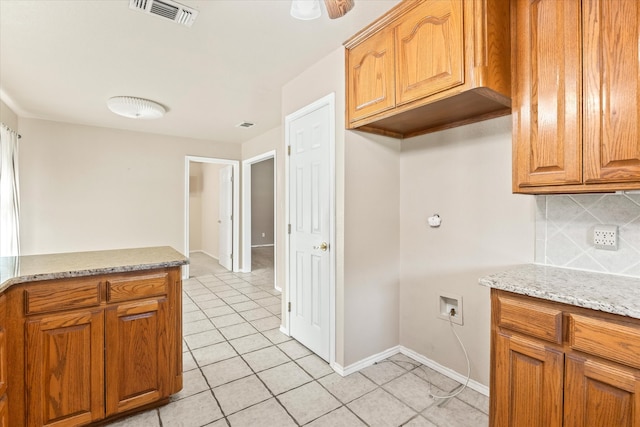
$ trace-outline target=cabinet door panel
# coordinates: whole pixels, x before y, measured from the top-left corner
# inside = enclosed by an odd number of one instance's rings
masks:
[[[5,396],[1,398],[0,399],[0,427],[9,427],[8,418],[8,400],[6,396]]]
[[[563,378],[563,368],[564,356],[561,350],[546,347],[543,343],[517,336],[511,336],[498,333],[496,336],[494,364],[495,386],[491,394],[492,426],[545,427],[562,426]]]
[[[610,426],[623,427],[640,427],[640,371],[621,367],[615,365],[587,359],[576,355],[568,355],[566,368],[565,413],[565,427],[606,427]]]
[[[0,398],[6,393],[7,389],[8,374],[7,369],[7,352],[6,319],[6,296],[2,295],[0,298]]]
[[[384,111],[395,106],[394,81],[394,57],[393,34],[391,30],[383,30],[348,51],[347,80],[350,123]]]
[[[636,0],[585,0],[583,5],[584,49],[584,110],[585,182],[611,182],[640,181],[640,48],[640,3]]]
[[[166,299],[154,299],[128,304],[124,304],[108,308],[106,316],[107,344],[109,351],[106,355],[106,409],[107,417],[143,405],[154,402],[168,395],[169,349],[166,331],[167,325]]]
[[[429,0],[408,13],[396,30],[397,78],[396,96],[398,105],[428,96],[464,83],[464,57],[463,12],[461,0],[434,1]]]
[[[513,53],[515,60],[513,72],[513,85],[514,178],[516,187],[570,184],[582,183],[581,83],[581,34],[580,1],[537,0],[516,0],[516,28]]]
[[[104,368],[103,363],[104,341],[104,319],[102,311],[85,311],[76,313],[52,315],[26,323],[27,352],[26,369],[27,426],[74,426],[88,423],[104,416],[103,402],[104,398]]]

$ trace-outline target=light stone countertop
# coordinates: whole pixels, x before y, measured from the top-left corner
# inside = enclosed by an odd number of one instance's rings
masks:
[[[0,257],[0,294],[11,286],[16,284],[44,280],[57,279],[144,270],[177,266],[188,264],[188,259],[183,255],[170,247],[155,247],[85,252],[67,253],[10,257]]]
[[[562,303],[630,317],[640,319],[640,278],[615,275],[532,264],[528,264],[514,267],[479,279],[480,284],[488,287]]]

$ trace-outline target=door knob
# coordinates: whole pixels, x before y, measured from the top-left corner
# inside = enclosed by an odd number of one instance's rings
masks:
[[[314,246],[313,249],[318,249],[323,251],[327,251],[329,246],[326,242],[322,242],[319,246]]]

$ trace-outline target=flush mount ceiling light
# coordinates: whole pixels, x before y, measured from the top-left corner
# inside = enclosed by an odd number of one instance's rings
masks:
[[[293,0],[291,4],[290,14],[293,17],[300,20],[311,20],[319,18],[321,15],[321,11],[320,4],[319,0]]]
[[[320,0],[292,0],[290,13],[294,18],[302,20],[312,20],[321,17],[321,9]],[[354,7],[355,0],[324,0],[324,2],[329,18],[334,19],[344,16],[348,12]]]
[[[154,119],[161,118],[166,112],[165,108],[161,105],[155,102],[145,99],[133,97],[121,96],[111,97],[107,102],[108,108],[114,113],[128,118],[141,119]]]

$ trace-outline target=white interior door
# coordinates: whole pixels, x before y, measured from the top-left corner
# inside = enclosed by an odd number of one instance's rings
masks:
[[[330,107],[326,104],[289,122],[289,138],[291,149],[289,165],[289,216],[291,229],[289,247],[289,300],[291,304],[289,329],[290,335],[324,359],[329,361],[330,343],[330,264],[331,260],[330,205]]]
[[[232,270],[233,264],[233,199],[233,167],[230,165],[220,168],[219,175],[219,264],[228,270]]]

